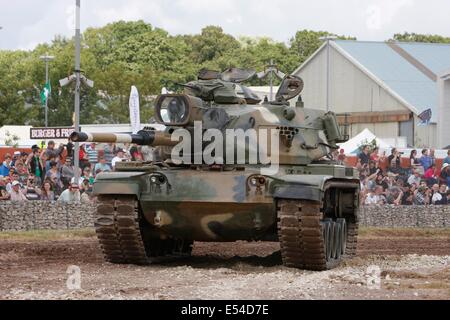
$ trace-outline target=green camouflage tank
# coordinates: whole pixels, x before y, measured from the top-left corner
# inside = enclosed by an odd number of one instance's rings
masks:
[[[330,155],[344,139],[334,113],[304,108],[300,95],[304,82],[296,76],[285,76],[274,101],[263,100],[241,83],[255,75],[252,70],[231,69],[222,73],[205,70],[200,72],[198,80],[184,85],[184,93],[158,96],[155,106],[156,120],[167,127],[164,132],[145,129],[136,134],[74,133],[70,139],[75,142],[131,143],[157,147],[161,162],[117,162],[115,172],[98,174],[93,189],[99,201],[95,222],[95,227],[106,260],[114,263],[143,264],[161,262],[170,257],[182,257],[190,254],[193,242],[276,241],[280,243],[283,264],[290,267],[314,270],[326,270],[355,255],[357,241],[359,197],[359,183],[356,169],[335,164]],[[298,97],[298,101],[293,106],[288,102]]]

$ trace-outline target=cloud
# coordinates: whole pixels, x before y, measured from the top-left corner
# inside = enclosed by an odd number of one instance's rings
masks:
[[[334,33],[355,36],[361,40],[386,40],[399,32],[434,33],[450,36],[450,21],[447,16],[450,11],[450,0],[419,1],[413,0],[323,0],[319,1],[303,0],[160,0],[100,0],[92,1],[82,0],[81,25],[83,31],[88,27],[99,27],[118,20],[137,20],[142,19],[154,26],[163,28],[172,34],[189,34],[198,33],[206,25],[217,25],[235,36],[245,35],[252,36],[268,36],[280,41],[287,41],[298,30],[305,29],[330,31]],[[49,42],[58,34],[69,36],[73,36],[73,0],[46,0],[46,10],[36,11],[35,0],[22,0],[18,1],[5,1],[0,12],[0,23],[4,28],[0,33],[0,49],[32,48],[36,43]]]
[[[366,10],[367,18],[366,25],[369,30],[381,30],[385,26],[392,23],[397,14],[406,7],[414,5],[414,0],[398,0],[394,1],[390,0],[383,0],[373,4],[369,5]]]

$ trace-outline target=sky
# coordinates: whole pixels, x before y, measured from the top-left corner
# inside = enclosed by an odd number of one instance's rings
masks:
[[[288,42],[297,30],[306,29],[327,31],[341,35],[354,36],[359,40],[382,41],[391,38],[395,33],[412,32],[450,36],[450,20],[448,16],[450,9],[450,1],[446,0],[269,0],[89,0],[81,0],[81,25],[83,30],[89,27],[101,27],[108,23],[120,20],[133,21],[141,19],[174,35],[199,33],[204,26],[211,25],[221,26],[225,32],[237,36],[267,36],[279,41]],[[72,36],[74,32],[75,0],[0,0],[0,49],[17,49],[30,50],[40,43],[49,42],[57,35]]]

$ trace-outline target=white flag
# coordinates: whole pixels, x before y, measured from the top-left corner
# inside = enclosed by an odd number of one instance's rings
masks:
[[[135,134],[139,131],[140,131],[140,113],[139,96],[137,88],[134,86],[132,86],[131,89],[129,104],[130,114],[130,121],[132,129],[132,133]]]

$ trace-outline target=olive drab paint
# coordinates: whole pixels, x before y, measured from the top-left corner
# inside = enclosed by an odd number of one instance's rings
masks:
[[[155,116],[158,123],[166,125],[166,130],[161,132],[148,128],[129,135],[73,133],[71,141],[124,142],[157,147],[161,162],[127,162],[117,163],[115,172],[99,174],[92,190],[100,197],[96,228],[106,259],[113,262],[143,264],[157,262],[168,256],[190,254],[193,241],[280,241],[283,263],[288,266],[316,270],[332,269],[343,259],[353,256],[356,252],[359,182],[355,168],[338,165],[327,157],[344,141],[334,113],[304,108],[300,96],[304,81],[294,76],[286,76],[274,101],[262,101],[241,83],[254,75],[251,70],[231,69],[222,73],[202,70],[198,80],[186,84],[183,94],[163,94],[156,99]],[[292,107],[287,101],[298,97],[297,107]]]

